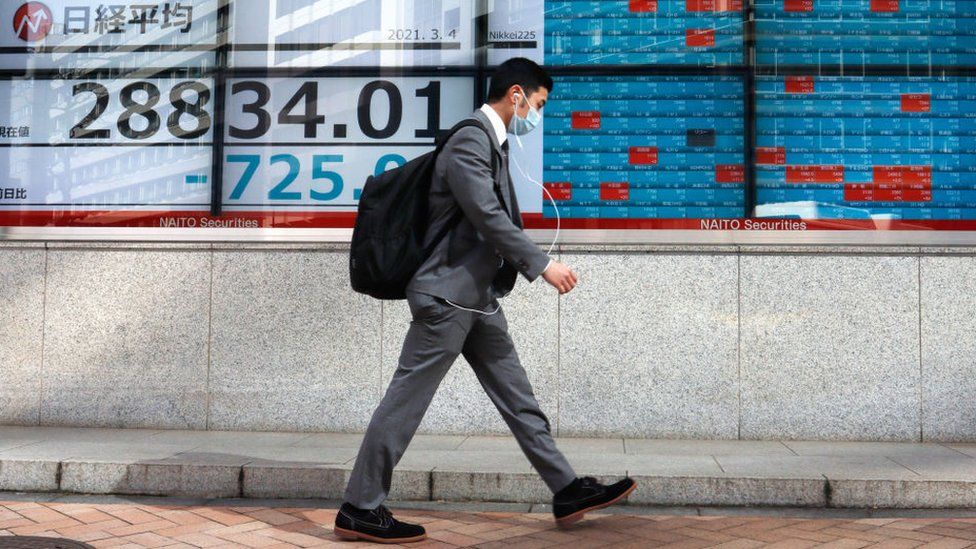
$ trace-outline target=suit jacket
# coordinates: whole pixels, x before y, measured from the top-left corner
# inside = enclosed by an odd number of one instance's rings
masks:
[[[436,161],[428,209],[428,227],[425,242],[428,247],[459,210],[464,213],[461,220],[436,247],[408,284],[407,290],[440,297],[469,308],[483,308],[495,298],[508,294],[513,288],[519,272],[531,282],[540,276],[551,258],[522,231],[521,215],[508,169],[507,159],[486,115],[479,110],[471,115],[488,129],[488,133],[476,127],[463,128],[448,140]],[[493,176],[492,165],[499,166]]]

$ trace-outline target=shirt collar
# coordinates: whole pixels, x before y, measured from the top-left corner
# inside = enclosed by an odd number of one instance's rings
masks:
[[[500,145],[504,144],[507,139],[507,130],[503,121],[496,111],[489,104],[483,104],[480,109],[487,117],[491,123],[497,137]]]

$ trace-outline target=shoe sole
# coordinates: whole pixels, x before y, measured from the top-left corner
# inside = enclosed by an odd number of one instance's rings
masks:
[[[408,543],[422,541],[428,537],[425,533],[418,536],[399,538],[383,538],[345,529],[338,527],[334,527],[334,533],[341,539],[349,541],[362,540],[383,544],[389,544]]]
[[[637,483],[635,481],[632,486],[620,495],[608,502],[596,505],[586,508],[561,518],[556,519],[557,526],[561,528],[565,528],[582,519],[586,513],[608,507],[618,502],[626,497],[637,487]]]

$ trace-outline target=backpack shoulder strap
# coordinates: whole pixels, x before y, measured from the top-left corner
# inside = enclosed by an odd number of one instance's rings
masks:
[[[450,138],[459,131],[464,128],[471,127],[476,127],[485,132],[489,139],[489,143],[491,143],[491,135],[488,128],[484,126],[481,122],[474,118],[466,118],[458,123],[453,127],[437,139],[436,144],[436,150],[435,154],[440,154]],[[500,164],[497,152],[494,151],[494,147],[491,147],[492,153],[492,173],[496,173]]]
[[[457,124],[440,137],[438,138],[435,151],[435,155],[439,155],[450,138],[461,129],[468,127],[477,127],[483,130],[489,139],[492,161],[491,160],[493,177],[500,167],[500,158],[491,145],[491,136],[488,129],[476,119],[472,118],[467,118]],[[436,236],[432,242],[430,249],[425,253],[428,253],[442,241],[452,229],[459,225],[464,216],[463,212],[458,206],[457,210],[449,221]],[[502,201],[500,195],[498,200]]]

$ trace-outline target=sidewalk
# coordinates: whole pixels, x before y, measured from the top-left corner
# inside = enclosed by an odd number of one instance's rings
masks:
[[[631,505],[678,506],[764,506],[866,508],[976,508],[976,444],[710,441],[564,438],[556,441],[579,473],[609,480],[630,474],[640,487],[628,498]],[[291,498],[340,499],[362,435],[348,434],[266,433],[13,427],[0,427],[0,491],[159,495],[214,498]],[[475,502],[549,503],[552,496],[510,437],[417,435],[395,473],[391,500]]]
[[[557,528],[550,512],[512,503],[474,504],[439,504],[431,502],[404,503],[392,506],[396,518],[423,524],[428,533],[426,541],[386,547],[508,549],[613,547],[635,549],[651,547],[743,549],[753,547],[800,549],[810,547],[959,549],[976,545],[976,521],[969,512],[939,511],[800,510],[707,510],[644,508],[614,506],[590,513],[567,529]],[[337,503],[313,500],[212,500],[192,502],[137,496],[64,496],[49,500],[36,496],[9,498],[0,493],[0,547],[4,546],[4,536],[40,536],[76,540],[98,548],[137,549],[145,547],[231,549],[258,547],[269,549],[296,549],[302,547],[374,547],[378,545],[340,540],[333,532]]]
[[[795,510],[734,510],[730,513],[708,510],[612,507],[589,515],[569,529],[557,529],[550,513],[515,504],[427,504],[395,505],[396,517],[425,525],[429,540],[404,546],[416,549],[434,547],[474,547],[482,549],[528,549],[552,547],[592,548],[605,547],[640,549],[655,547],[678,549],[702,548],[741,549],[764,547],[780,549],[803,549],[811,547],[899,549],[917,547],[925,549],[959,549],[976,545],[976,520],[971,512],[943,511]],[[377,547],[361,543],[342,542],[332,533],[336,505],[313,501],[217,500],[202,502],[173,501],[169,498],[98,496],[62,496],[49,500],[34,495],[6,498],[0,493],[0,547],[17,542],[12,536],[35,536],[71,539],[98,548],[137,549],[146,547],[232,549],[246,548],[291,549],[302,547]]]

